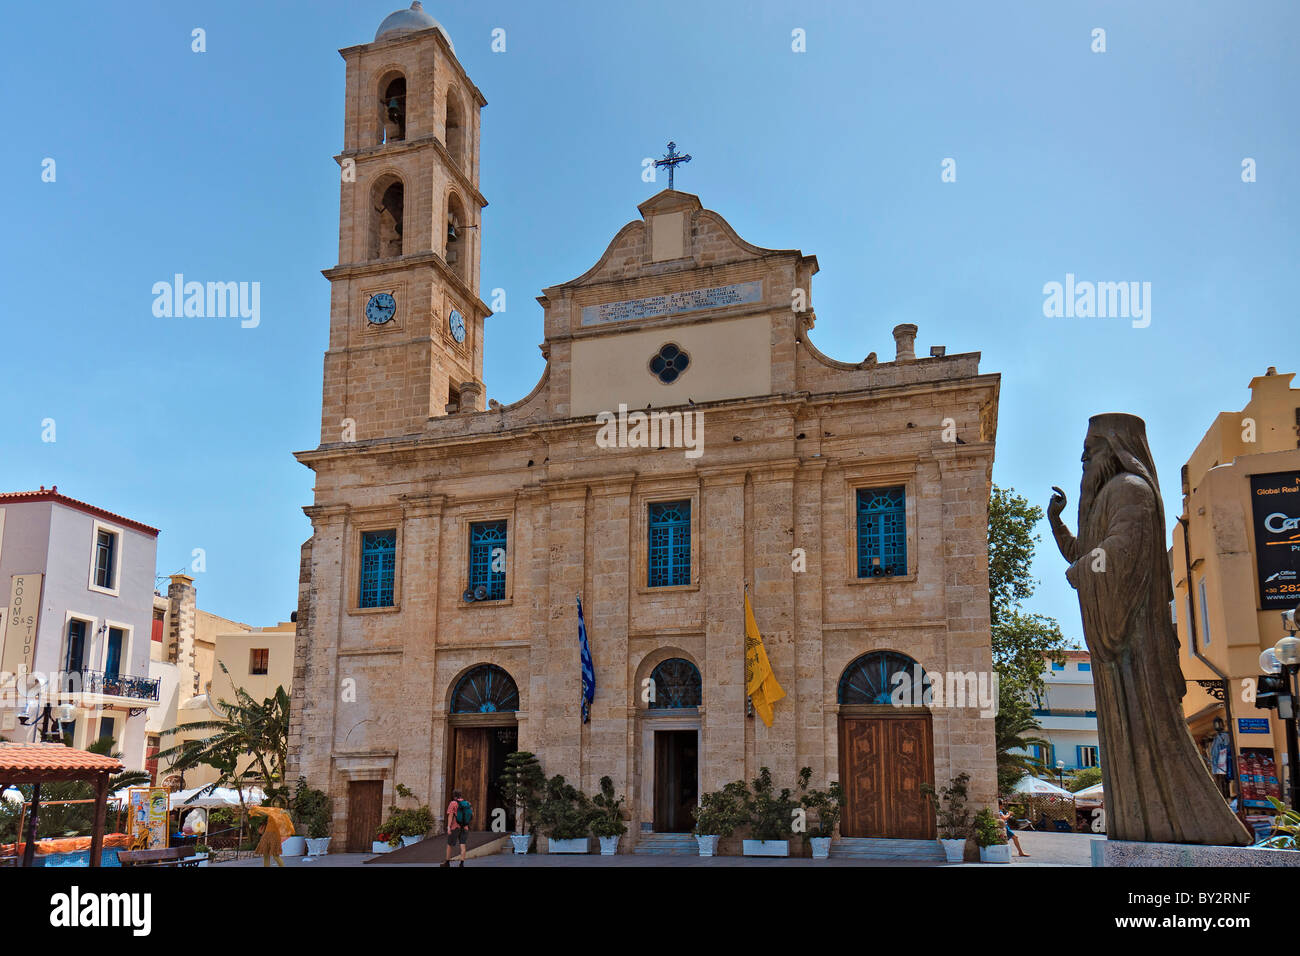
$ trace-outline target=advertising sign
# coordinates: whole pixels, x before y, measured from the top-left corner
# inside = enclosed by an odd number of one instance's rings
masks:
[[[168,847],[170,834],[168,825],[169,791],[165,788],[142,788],[128,789],[128,834],[132,849],[162,849]]]
[[[9,604],[5,612],[4,644],[0,662],[0,671],[11,673],[24,673],[32,670],[43,577],[40,573],[16,574],[12,576]]]
[[[1259,580],[1259,606],[1261,610],[1288,610],[1300,603],[1300,471],[1251,476],[1251,496],[1256,558]]]
[[[1272,805],[1268,802],[1267,797],[1281,798],[1281,789],[1272,748],[1242,748],[1241,754],[1240,796],[1246,809],[1270,809]]]
[[[1238,718],[1238,733],[1245,734],[1270,734],[1269,718]]]

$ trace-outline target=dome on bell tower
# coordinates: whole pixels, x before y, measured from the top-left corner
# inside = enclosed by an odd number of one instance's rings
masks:
[[[417,32],[435,28],[441,32],[454,54],[454,48],[450,36],[437,20],[424,10],[419,0],[415,0],[409,9],[395,11],[383,20],[374,37],[374,41],[393,39]]]

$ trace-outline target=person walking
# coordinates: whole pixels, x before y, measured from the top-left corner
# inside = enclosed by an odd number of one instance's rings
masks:
[[[469,801],[465,800],[461,790],[457,789],[452,792],[452,799],[447,808],[446,814],[447,822],[446,826],[447,836],[446,858],[439,866],[450,867],[454,848],[459,845],[459,866],[463,867],[466,859],[468,832],[468,826],[472,818],[472,807]]]

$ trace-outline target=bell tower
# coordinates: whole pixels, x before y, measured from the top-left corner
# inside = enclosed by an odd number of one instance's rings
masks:
[[[373,42],[340,50],[346,65],[344,149],[336,158],[341,170],[338,265],[323,272],[332,284],[329,345],[325,356],[321,443],[418,435],[429,417],[482,408],[483,323],[491,310],[479,297],[481,209],[488,203],[479,191],[480,111],[487,101],[462,68],[447,32],[416,2],[382,21]]]

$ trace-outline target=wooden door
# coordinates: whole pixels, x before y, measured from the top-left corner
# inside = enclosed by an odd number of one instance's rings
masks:
[[[841,832],[843,836],[905,839],[934,839],[935,833],[934,816],[921,789],[921,783],[933,783],[933,751],[931,719],[929,715],[882,717],[842,716],[839,721],[841,782],[846,795],[841,820]]]
[[[698,769],[697,758],[698,736],[696,730],[684,731],[655,731],[654,828],[657,833],[689,832],[694,824],[691,811],[698,803]]]
[[[460,789],[473,808],[473,821],[469,826],[476,831],[487,827],[487,805],[491,739],[494,729],[490,727],[454,727],[453,763],[450,778],[450,783],[446,797],[438,809],[440,823],[445,826],[445,816],[453,790]]]
[[[382,822],[382,796],[383,786],[382,781],[350,781],[348,785],[348,803],[346,852],[371,852],[371,842],[377,839],[377,831]]]

